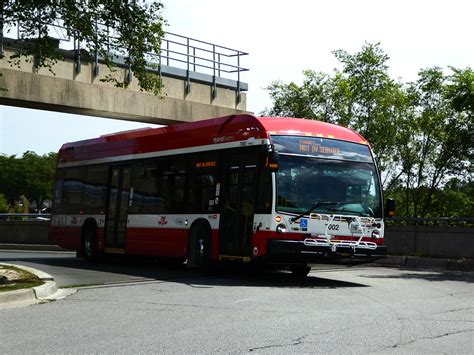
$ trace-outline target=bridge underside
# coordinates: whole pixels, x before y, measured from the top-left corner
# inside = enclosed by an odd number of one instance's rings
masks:
[[[95,75],[91,64],[82,63],[80,73],[76,72],[74,60],[64,59],[53,66],[54,75],[45,68],[36,70],[31,63],[24,61],[19,68],[11,68],[5,59],[14,52],[6,51],[5,56],[0,62],[0,87],[6,88],[6,91],[0,91],[0,104],[77,114],[161,124],[195,121],[208,118],[235,114],[246,113],[246,94],[235,89],[217,85],[213,93],[213,86],[196,80],[187,87],[187,81],[175,77],[162,74],[164,89],[161,97],[142,92],[137,85],[138,80],[134,78],[127,89],[118,88],[100,80],[111,74],[107,66],[100,64],[99,76]],[[114,75],[127,75],[126,69],[119,69]]]

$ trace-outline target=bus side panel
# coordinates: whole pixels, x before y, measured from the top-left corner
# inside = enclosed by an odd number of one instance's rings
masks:
[[[219,230],[217,229],[212,229],[211,233],[212,245],[212,260],[217,261],[219,258]]]
[[[56,226],[52,228],[51,241],[56,244],[63,248],[73,250],[79,250],[81,245],[81,235],[82,227],[73,226],[75,227],[67,226]]]
[[[149,228],[131,228],[129,227],[127,231],[126,246],[126,254],[162,256],[165,257],[187,257],[188,233],[190,232],[186,229],[173,229],[169,228],[165,229]]]

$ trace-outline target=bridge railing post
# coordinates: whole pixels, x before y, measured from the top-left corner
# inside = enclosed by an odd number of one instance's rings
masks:
[[[190,80],[190,38],[186,38],[186,69],[187,67],[186,73],[185,92],[186,95],[190,93],[191,89]]]
[[[211,95],[213,100],[217,97],[216,78],[216,47],[213,43],[212,47],[213,59],[213,79]]]

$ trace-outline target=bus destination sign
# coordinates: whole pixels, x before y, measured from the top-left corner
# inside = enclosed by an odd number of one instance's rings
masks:
[[[330,154],[331,155],[339,155],[342,153],[341,152],[340,148],[336,147],[325,146],[320,144],[314,140],[302,139],[300,139],[299,144],[299,150],[304,153]]]
[[[332,139],[328,139],[319,137],[281,136],[278,136],[271,136],[271,140],[274,145],[277,152],[281,154],[292,154],[318,157],[328,159],[357,161],[364,162],[373,162],[372,156],[368,145]]]

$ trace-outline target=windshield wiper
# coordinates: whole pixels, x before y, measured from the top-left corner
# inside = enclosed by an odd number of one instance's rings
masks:
[[[333,205],[337,205],[342,203],[340,202],[329,201],[325,201],[323,202],[317,202],[309,208],[309,209],[298,215],[297,216],[290,219],[291,222],[295,222],[302,217],[309,214],[315,210],[317,208],[321,206]]]

